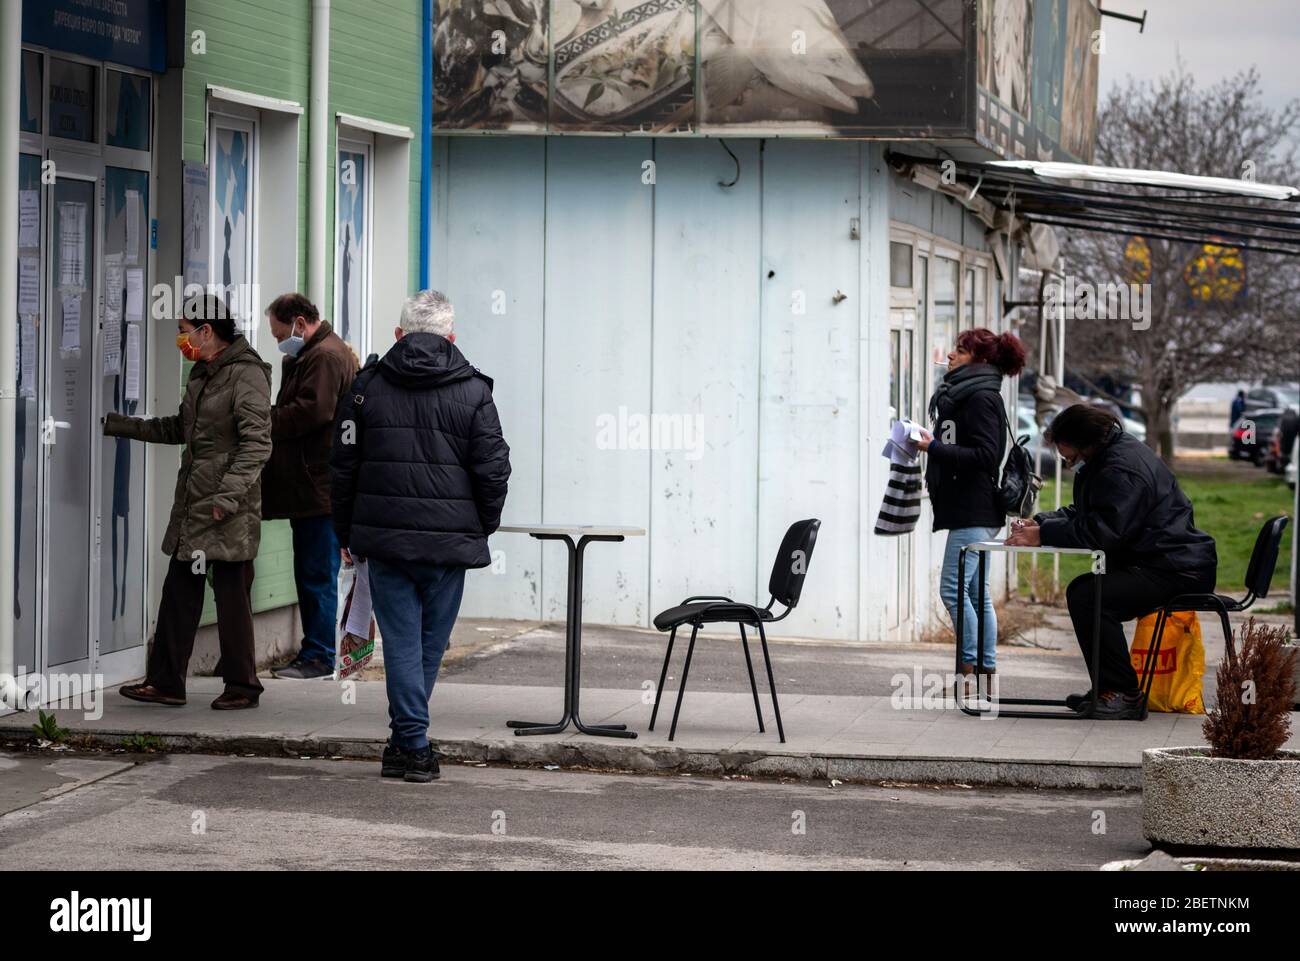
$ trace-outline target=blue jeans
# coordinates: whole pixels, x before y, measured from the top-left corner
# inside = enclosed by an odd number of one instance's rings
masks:
[[[381,634],[392,744],[409,751],[427,746],[429,721],[428,705],[463,595],[465,569],[426,564],[397,564],[371,558],[368,563],[373,608]]]
[[[955,630],[957,621],[958,563],[961,548],[972,543],[994,539],[1001,528],[972,527],[949,530],[946,545],[940,584],[941,598],[950,615]],[[968,551],[965,575],[966,581],[963,600],[964,611],[963,635],[961,639],[962,663],[974,665],[978,658],[976,608],[978,593],[978,556]],[[995,667],[997,622],[986,576],[984,613],[985,636],[983,669],[990,670]]]
[[[340,565],[340,552],[330,516],[291,519],[294,577],[304,635],[301,657],[334,666],[338,620],[338,577]]]

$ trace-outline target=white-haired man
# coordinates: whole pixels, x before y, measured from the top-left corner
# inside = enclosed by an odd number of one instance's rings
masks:
[[[486,538],[498,528],[510,473],[509,454],[492,397],[492,380],[473,367],[453,344],[454,310],[444,294],[425,290],[405,302],[393,347],[378,361],[367,364],[340,405],[332,457],[332,504],[335,530],[346,560],[348,553],[367,560],[373,606],[383,640],[391,735],[382,761],[382,775],[423,783],[439,777],[438,762],[428,743],[428,704],[460,605],[466,569],[486,567],[491,562]]]

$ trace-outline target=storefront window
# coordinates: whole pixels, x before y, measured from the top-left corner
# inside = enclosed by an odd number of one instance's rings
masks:
[[[151,87],[149,77],[108,70],[106,84],[106,99],[105,120],[108,146],[147,151],[150,147]]]
[[[49,134],[62,138],[93,143],[98,138],[95,123],[96,109],[96,80],[97,68],[92,65],[50,58],[49,65]]]

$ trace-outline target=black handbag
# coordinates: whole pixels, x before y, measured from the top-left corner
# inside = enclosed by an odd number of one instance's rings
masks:
[[[1026,447],[1030,437],[1024,434],[1018,441],[1012,432],[1006,413],[1002,410],[1002,416],[1011,442],[1003,468],[1000,483],[996,475],[994,479],[997,502],[1006,515],[1026,519],[1033,517],[1043,482],[1041,476],[1035,471],[1033,457]]]

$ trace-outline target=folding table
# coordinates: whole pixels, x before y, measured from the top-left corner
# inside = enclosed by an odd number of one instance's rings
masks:
[[[1098,695],[1096,674],[1099,667],[1102,587],[1106,571],[1104,551],[1078,548],[1011,546],[999,541],[985,541],[971,544],[961,548],[958,564],[958,587],[956,625],[956,672],[958,678],[953,692],[958,706],[964,713],[973,716],[987,715],[1032,718],[1087,719],[1093,716]],[[1089,670],[1091,685],[1090,697],[1082,711],[1069,710],[1065,700],[1013,698],[996,698],[997,708],[982,709],[969,707],[965,702],[961,674],[964,615],[966,557],[968,550],[978,553],[977,651],[976,682],[976,703],[979,698],[979,669],[984,663],[985,623],[983,612],[986,599],[986,561],[988,553],[1003,552],[1014,556],[1019,553],[1034,554],[1081,555],[1091,557],[1092,573],[1097,576],[1094,597],[1092,655]],[[1002,704],[1066,707],[1068,711],[1002,710]],[[994,699],[991,692],[985,692],[991,704]]]
[[[555,723],[510,720],[506,725],[514,729],[517,736],[561,733],[572,723],[581,733],[596,736],[636,738],[638,734],[626,730],[626,725],[588,725],[582,721],[579,711],[581,652],[583,565],[585,546],[594,541],[622,542],[626,536],[644,536],[646,532],[640,528],[582,525],[500,526],[499,532],[528,534],[538,540],[562,540],[568,546],[568,579],[564,692],[564,715]]]

